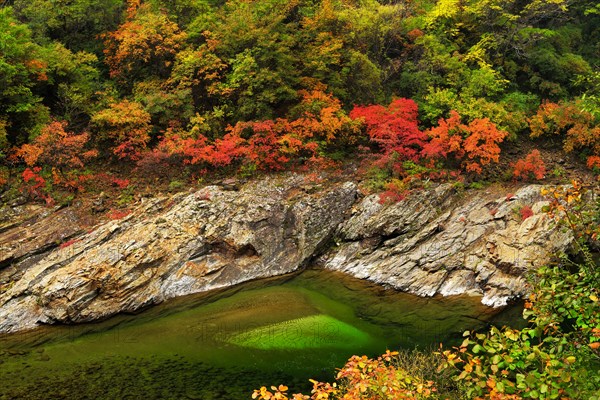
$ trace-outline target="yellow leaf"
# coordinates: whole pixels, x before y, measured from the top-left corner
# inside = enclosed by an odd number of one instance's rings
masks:
[[[598,302],[598,298],[597,296],[592,294],[592,295],[589,296],[590,299],[594,302]]]

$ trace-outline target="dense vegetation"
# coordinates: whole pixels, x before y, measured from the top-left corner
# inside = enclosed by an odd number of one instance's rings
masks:
[[[352,0],[278,0],[256,1],[235,0],[121,1],[76,0],[58,3],[48,0],[14,0],[2,2],[0,21],[0,187],[50,202],[65,195],[69,199],[99,180],[120,188],[129,177],[155,178],[175,182],[199,178],[213,171],[250,175],[254,172],[313,166],[330,167],[351,155],[366,159],[373,189],[388,189],[386,196],[396,200],[419,179],[476,179],[502,160],[502,150],[540,137],[570,152],[576,151],[591,169],[600,167],[600,71],[600,9],[596,1],[404,0],[400,1]],[[507,179],[542,179],[546,173],[540,152],[531,148],[520,160],[509,160],[500,177]],[[126,179],[105,173],[107,164],[126,166]]]

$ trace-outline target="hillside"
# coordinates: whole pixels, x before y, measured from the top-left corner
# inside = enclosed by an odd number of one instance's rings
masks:
[[[600,142],[598,130],[600,79],[598,71],[600,11],[593,1],[405,1],[247,1],[183,0],[175,2],[78,0],[56,7],[48,0],[4,1],[0,17],[2,32],[0,112],[0,186],[4,203],[24,195],[26,200],[68,204],[81,193],[127,188],[129,180],[145,180],[133,193],[145,185],[176,189],[218,174],[248,176],[285,169],[338,168],[341,160],[358,159],[373,191],[387,190],[386,198],[397,199],[424,181],[534,180],[572,178],[570,171],[600,166]]]

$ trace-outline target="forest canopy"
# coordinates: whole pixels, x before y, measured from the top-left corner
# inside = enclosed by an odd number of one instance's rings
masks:
[[[37,168],[46,182],[53,167],[55,184],[65,185],[67,172],[100,161],[127,163],[152,175],[175,166],[201,172],[226,166],[244,171],[277,170],[311,162],[332,162],[361,151],[391,179],[402,180],[417,170],[434,178],[459,174],[481,174],[487,165],[498,162],[503,144],[540,137],[556,137],[568,153],[577,150],[591,168],[600,168],[600,7],[596,1],[547,0],[397,0],[233,0],[121,1],[77,0],[57,3],[51,0],[3,1],[0,16],[0,184],[19,177],[24,168]],[[80,163],[66,163],[58,148],[72,150],[72,138],[77,138]],[[526,157],[514,176],[528,177]]]

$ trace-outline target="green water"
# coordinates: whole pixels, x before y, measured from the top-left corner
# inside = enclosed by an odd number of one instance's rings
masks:
[[[47,327],[23,334],[0,337],[0,399],[247,399],[255,387],[285,383],[293,390],[310,389],[309,378],[331,380],[335,370],[352,354],[375,355],[389,349],[436,346],[440,342],[453,343],[465,329],[482,328],[492,320],[499,324],[518,321],[518,308],[499,313],[481,305],[478,298],[461,297],[425,299],[385,289],[338,273],[309,270],[293,278],[254,283],[216,294],[193,296],[173,301],[134,316],[118,316],[102,323],[73,326]]]

